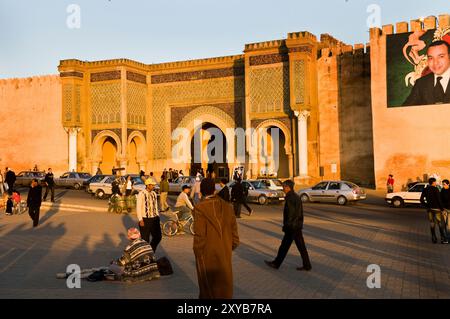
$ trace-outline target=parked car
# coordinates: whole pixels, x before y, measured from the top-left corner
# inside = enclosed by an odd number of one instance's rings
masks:
[[[27,171],[23,171],[16,175],[16,181],[15,183],[16,187],[21,186],[30,186],[32,179],[38,179],[38,180],[41,184],[45,177],[45,172]]]
[[[66,172],[58,178],[54,178],[55,184],[56,186],[61,187],[68,187],[73,188],[77,190],[81,189],[83,185],[83,183],[92,177],[91,174],[83,172]]]
[[[263,182],[269,189],[279,191],[283,191],[283,189],[282,182],[278,179],[256,179],[259,181]]]
[[[250,202],[255,202],[261,205],[265,205],[270,202],[274,202],[278,203],[285,200],[285,192],[281,191],[272,190],[268,188],[265,183],[259,180],[242,180],[243,188],[248,190],[248,194],[247,201]],[[231,195],[231,190],[233,186],[236,182],[232,181],[227,184],[230,191],[230,197]]]
[[[95,175],[84,181],[82,186],[83,186],[86,192],[90,192],[90,190],[89,186],[91,183],[95,183],[100,181],[106,177],[108,175],[101,174],[97,174],[99,175]]]
[[[397,208],[403,207],[408,204],[420,205],[420,199],[422,191],[427,187],[428,183],[417,183],[406,191],[402,192],[398,192],[390,193],[386,194],[385,199],[386,202]]]
[[[95,195],[95,197],[100,198],[98,199],[103,199],[111,195],[112,195],[112,182],[115,180],[116,176],[112,175],[107,175],[104,177],[98,182],[94,182],[90,183],[89,188],[89,192]],[[121,177],[121,183],[122,185],[125,181],[123,177]]]
[[[196,176],[180,176],[171,183],[169,183],[169,193],[174,193],[179,194],[182,190],[182,186],[186,185],[190,185],[192,187],[195,183]]]
[[[304,203],[307,202],[332,202],[336,203],[340,205],[345,205],[349,202],[354,202],[360,200],[366,199],[366,194],[364,189],[355,184],[351,182],[345,181],[323,181],[310,188],[300,190],[298,193]]]
[[[112,175],[106,175],[98,182],[93,182],[89,184],[89,193],[94,194],[97,198],[102,199],[106,198],[112,194],[112,182],[115,180],[116,176]],[[131,175],[134,182],[132,195],[135,195],[145,188],[144,182],[142,181],[138,175]],[[124,192],[125,183],[126,181],[124,176],[120,176],[120,187]],[[159,196],[159,185],[155,185],[155,191]]]

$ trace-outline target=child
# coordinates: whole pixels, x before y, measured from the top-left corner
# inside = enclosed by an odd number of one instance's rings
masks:
[[[13,211],[13,204],[14,206],[11,194],[10,196],[8,196],[7,204],[6,205],[6,215],[12,215]]]

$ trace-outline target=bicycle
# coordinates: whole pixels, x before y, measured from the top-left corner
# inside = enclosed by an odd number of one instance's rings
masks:
[[[25,200],[21,200],[20,202],[14,205],[13,210],[13,214],[19,215],[24,213],[28,210],[27,203]]]
[[[184,230],[184,229],[188,224],[189,226],[189,230],[192,235],[195,235],[194,230],[194,220],[192,215],[190,215],[187,219],[183,220],[178,220],[178,214],[175,220],[172,220],[174,219],[168,221],[163,224],[163,233],[168,236],[173,236],[177,234],[179,230],[179,229]]]

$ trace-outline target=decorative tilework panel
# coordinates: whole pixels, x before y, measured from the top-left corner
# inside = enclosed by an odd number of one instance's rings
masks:
[[[101,124],[120,123],[121,103],[121,82],[116,83],[98,84],[91,85],[91,96],[92,118],[92,124]]]
[[[289,88],[289,68],[288,63],[274,67],[256,68],[250,70],[249,83],[250,81],[250,98],[251,112],[253,113],[276,112],[289,111],[290,107]]]
[[[127,83],[127,120],[128,124],[145,125],[146,123],[146,112],[147,90],[147,86],[142,85],[137,83]]]
[[[294,79],[294,89],[295,103],[298,104],[304,104],[305,102],[305,75],[306,71],[305,62],[304,60],[299,60],[294,62],[294,67],[293,65],[294,73],[293,77]]]
[[[73,86],[71,85],[63,85],[63,91],[64,111],[64,121],[69,122],[72,120],[72,116],[73,92]]]

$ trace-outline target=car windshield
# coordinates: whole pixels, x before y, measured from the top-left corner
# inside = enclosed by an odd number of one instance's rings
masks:
[[[92,176],[88,173],[79,173],[79,177],[84,179],[89,178]]]
[[[138,177],[134,177],[133,179],[134,185],[137,185],[144,184],[141,178]]]
[[[280,180],[274,179],[273,182],[276,186],[282,186],[282,184]]]
[[[251,185],[256,189],[266,189],[268,188],[265,182],[261,181],[257,181],[255,182],[251,182]]]
[[[92,176],[94,177],[90,178],[90,182],[95,182],[93,183],[101,181],[104,177],[103,175],[95,175],[97,176]]]

